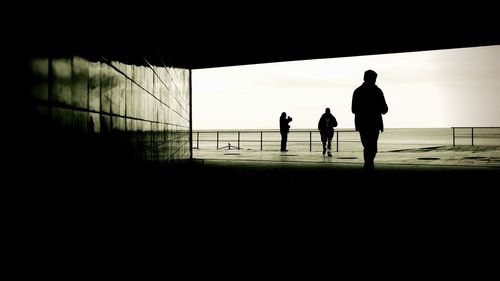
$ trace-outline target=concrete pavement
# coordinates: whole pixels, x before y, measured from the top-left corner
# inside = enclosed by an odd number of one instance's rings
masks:
[[[381,151],[376,155],[375,164],[406,165],[414,165],[464,167],[487,167],[500,169],[500,146],[434,146],[411,149],[404,149]],[[322,155],[321,151],[298,151],[290,150],[287,152],[281,152],[278,150],[268,150],[264,151],[256,150],[239,150],[235,149],[227,150],[201,150],[193,149],[194,159],[234,161],[259,161],[282,162],[299,162],[333,164],[352,164],[363,165],[363,155],[362,151],[347,151],[333,152],[333,157],[327,157]]]

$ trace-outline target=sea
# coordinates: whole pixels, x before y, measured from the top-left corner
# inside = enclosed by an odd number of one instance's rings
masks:
[[[468,128],[456,128],[454,134],[452,128],[387,128],[379,135],[378,151],[390,151],[430,147],[458,145],[477,145],[500,146],[500,127],[475,127],[474,129]],[[198,149],[234,149],[238,147],[245,150],[280,150],[281,135],[278,130],[252,129],[215,130],[193,130],[193,148]],[[301,129],[299,130],[291,130],[288,136],[287,149],[313,151],[322,151],[322,146],[318,129]],[[332,144],[332,150],[345,151],[362,151],[362,145],[360,141],[359,134],[352,129],[345,129],[339,128],[335,132]]]

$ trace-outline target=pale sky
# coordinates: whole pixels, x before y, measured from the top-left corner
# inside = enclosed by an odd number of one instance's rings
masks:
[[[378,73],[377,84],[382,90],[390,111],[383,117],[386,128],[421,128],[463,126],[500,126],[500,45],[482,47],[340,58],[310,60],[192,70],[193,118],[193,129],[279,129],[279,117],[283,111],[293,117],[290,129],[305,129],[316,128],[319,119],[326,107],[330,107],[339,124],[338,128],[354,128],[354,116],[351,112],[352,93],[363,81],[364,70],[372,69]]]

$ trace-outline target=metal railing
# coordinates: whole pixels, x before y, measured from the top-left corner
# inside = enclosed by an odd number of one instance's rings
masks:
[[[193,148],[198,150],[200,147],[200,142],[215,142],[217,150],[224,148],[227,148],[241,149],[241,142],[259,142],[260,146],[260,150],[263,150],[263,143],[280,143],[282,140],[264,140],[264,134],[280,134],[280,130],[215,130],[209,131],[193,131]],[[319,130],[290,130],[289,134],[300,133],[308,133],[308,140],[288,140],[287,143],[309,143],[309,151],[312,151],[312,143],[321,143],[321,141],[313,141],[313,134],[319,135]],[[352,133],[357,131],[351,129],[336,129],[334,135],[337,153],[339,150],[339,135],[346,133]],[[237,139],[225,140],[220,140],[220,134],[226,134],[230,133],[237,134]],[[257,140],[253,139],[243,139],[242,136],[246,134],[259,134],[261,138]],[[200,134],[215,134],[215,139],[200,139]],[[219,147],[220,142],[227,142],[230,141],[237,142],[237,146],[231,145],[229,142],[227,146]],[[195,142],[196,146],[194,146]]]
[[[500,127],[451,127],[452,129],[453,146],[457,145],[456,144],[456,139],[464,136],[458,136],[457,134],[458,130],[465,130],[469,131],[470,129],[470,135],[471,145],[474,146],[475,128],[476,130],[476,138],[479,137],[490,137],[499,138],[500,136],[500,132],[499,130],[499,134],[495,135],[485,134],[481,134],[481,130],[483,129],[487,129],[491,130],[492,129],[496,129],[500,130]],[[468,137],[469,135],[465,136]]]

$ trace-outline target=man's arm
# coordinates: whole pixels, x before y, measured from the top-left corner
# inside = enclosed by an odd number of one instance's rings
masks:
[[[388,107],[383,94],[382,90],[380,90],[380,98],[381,96],[380,105],[380,110],[382,114],[386,114],[388,111]]]
[[[355,90],[353,94],[352,100],[352,104],[351,109],[352,113],[355,114],[358,112],[358,104],[357,95],[357,91]]]

